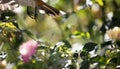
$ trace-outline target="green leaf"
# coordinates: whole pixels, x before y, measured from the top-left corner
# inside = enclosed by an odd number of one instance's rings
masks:
[[[70,45],[69,41],[65,40],[62,41],[57,43],[54,48],[53,50],[56,52],[67,52],[67,49],[68,51],[71,47],[71,43]]]
[[[80,57],[84,60],[85,60],[89,58],[89,53],[87,51],[83,51],[80,53]]]
[[[67,48],[71,48],[71,43],[70,45],[69,41],[65,40],[63,40],[63,43],[65,43],[65,45]]]
[[[116,64],[118,59],[119,58],[113,58],[108,62],[111,63]]]
[[[73,56],[74,59],[76,60],[78,57],[78,53],[74,53]]]
[[[100,56],[96,56],[91,58],[90,59],[90,63],[94,63],[98,62],[101,58]]]
[[[41,61],[36,61],[34,64],[34,69],[45,69],[45,62]]]
[[[103,42],[101,45],[102,48],[108,46],[108,45],[112,45],[112,41],[106,41],[108,42]]]
[[[93,50],[97,44],[92,42],[89,42],[85,44],[83,48],[83,50],[88,51],[88,52]]]
[[[34,67],[33,63],[31,62],[28,63],[19,65],[18,64],[16,68],[19,69],[33,69]]]
[[[95,62],[102,64],[106,64],[106,58],[105,58],[101,56],[97,55],[97,56],[90,58],[90,63],[97,63]]]
[[[76,69],[76,66],[72,65],[68,65],[68,67],[66,68],[71,69]]]
[[[81,64],[81,65],[80,69],[89,69],[90,65],[89,61],[88,60],[84,60]]]
[[[97,1],[99,5],[101,6],[105,5],[104,4],[102,0],[96,0],[96,3]]]
[[[6,56],[7,62],[13,63],[18,62],[18,58],[19,60],[17,50],[13,49],[9,49],[8,51],[7,49],[7,58]]]
[[[39,49],[44,49],[45,50],[49,48],[45,46],[44,46],[40,46]]]
[[[120,66],[120,52],[117,53],[117,59],[118,57],[117,61],[117,65],[118,63]]]

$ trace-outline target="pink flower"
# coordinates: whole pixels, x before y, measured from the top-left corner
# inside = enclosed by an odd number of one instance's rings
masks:
[[[21,55],[24,63],[28,62],[30,60],[33,54],[34,55],[36,52],[36,50],[38,46],[38,43],[34,40],[30,40],[26,42],[21,45],[19,49]]]
[[[114,27],[114,28],[107,31],[107,36],[108,34],[109,38],[115,41],[118,40],[120,40],[120,28],[118,27]]]

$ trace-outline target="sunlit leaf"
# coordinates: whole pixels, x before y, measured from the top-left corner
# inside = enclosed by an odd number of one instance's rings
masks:
[[[96,3],[97,1],[99,5],[102,6],[104,5],[103,0],[96,0]]]
[[[73,37],[82,38],[80,37],[90,38],[90,33],[86,32],[82,32],[77,31],[73,32],[72,37]]]
[[[15,29],[17,27],[11,22],[2,22],[1,24],[0,22],[0,27],[4,28],[8,28]]]
[[[89,38],[90,38],[90,33],[86,32],[86,37]]]

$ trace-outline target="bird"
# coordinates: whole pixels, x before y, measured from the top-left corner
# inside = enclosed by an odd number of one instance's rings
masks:
[[[60,15],[66,14],[64,12],[57,9],[49,5],[43,1],[41,0],[0,0],[0,11],[8,10],[12,10],[16,8],[20,5],[24,6],[31,7],[37,10],[41,10],[45,13],[49,15],[55,15],[53,16]]]

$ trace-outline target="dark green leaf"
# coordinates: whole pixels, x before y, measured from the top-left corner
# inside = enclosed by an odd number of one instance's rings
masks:
[[[35,18],[36,9],[35,11],[35,9],[31,7],[27,7],[27,13],[31,18]]]
[[[17,69],[34,69],[34,66],[32,62],[29,62],[29,63],[17,65]]]
[[[71,48],[71,43],[70,45],[69,41],[65,40],[63,40],[63,43],[65,43],[65,45],[67,48]]]
[[[110,61],[110,63],[115,63],[113,64],[117,63],[118,58],[112,58]]]
[[[45,63],[42,61],[36,61],[34,64],[34,69],[45,69]]]
[[[90,59],[90,63],[94,63],[98,62],[101,58],[100,56],[96,56],[91,58]]]
[[[73,56],[74,59],[76,60],[78,57],[78,53],[74,53]]]
[[[119,46],[120,48],[120,40],[116,41],[117,46]]]
[[[49,48],[45,46],[44,46],[40,46],[39,49],[44,49],[45,50]]]
[[[61,51],[65,51],[63,52],[67,51],[67,49],[71,48],[71,44],[66,40],[63,40],[63,41],[57,43],[54,47],[53,51],[51,52],[58,51],[56,52]]]
[[[84,60],[89,58],[89,53],[87,51],[83,51],[80,53],[80,57]]]
[[[0,15],[0,20],[4,21],[6,21],[4,22],[9,21],[9,19],[15,19],[13,18],[17,17],[14,15],[17,15],[13,12],[9,11],[5,12],[0,13],[1,17]],[[8,16],[10,18],[8,19],[8,18],[5,17]]]
[[[89,66],[90,68],[90,64],[88,60],[84,60],[81,64],[81,65],[80,69],[90,69]]]
[[[95,62],[102,64],[106,64],[106,60],[107,62],[106,58],[105,58],[101,56],[97,55],[97,56],[90,58],[90,62],[93,63],[97,63]]]
[[[73,65],[70,65],[66,68],[72,69],[76,69],[77,68]]]
[[[89,51],[88,52],[93,50],[97,44],[92,42],[88,42],[88,44],[87,42],[83,48],[83,50]]]
[[[109,45],[112,45],[112,41],[106,41],[108,42],[103,42],[101,45],[102,48]]]
[[[117,64],[120,64],[120,52],[118,52],[117,55]]]

